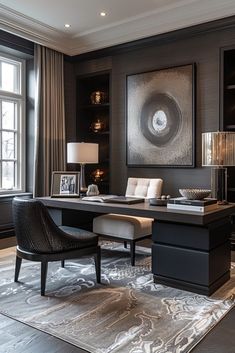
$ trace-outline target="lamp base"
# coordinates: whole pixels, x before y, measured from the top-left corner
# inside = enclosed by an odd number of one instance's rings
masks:
[[[80,192],[81,196],[86,194],[87,190],[85,179],[85,164],[80,164]]]
[[[219,168],[212,168],[211,171],[211,181],[212,197],[217,199],[220,205],[224,205],[228,203],[227,200],[227,168],[221,167],[217,167]]]

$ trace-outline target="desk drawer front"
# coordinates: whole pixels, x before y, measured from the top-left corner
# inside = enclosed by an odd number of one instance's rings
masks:
[[[209,252],[205,252],[201,251],[175,247],[159,244],[153,244],[152,249],[152,269],[154,274],[170,278],[193,283],[207,286],[215,281],[222,276],[225,272],[229,271],[230,264],[229,259],[229,253],[230,251],[229,242],[227,242]]]
[[[215,247],[227,241],[230,235],[231,231],[231,225],[229,219],[225,219],[225,220],[216,224],[216,227],[207,227],[193,226],[181,224],[175,224],[164,222],[160,222],[156,221],[153,225],[153,233],[152,238],[154,242],[191,248],[206,251]]]

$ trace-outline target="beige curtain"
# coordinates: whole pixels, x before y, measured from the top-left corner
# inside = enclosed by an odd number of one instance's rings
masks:
[[[35,44],[35,72],[36,78],[35,107],[36,120],[35,143],[34,185],[34,196],[45,196],[50,195],[51,179],[52,171],[65,171],[65,128],[64,95],[63,54],[42,46]]]

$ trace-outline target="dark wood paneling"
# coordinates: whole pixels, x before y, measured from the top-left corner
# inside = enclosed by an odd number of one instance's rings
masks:
[[[12,212],[12,200],[14,196],[25,197],[32,197],[31,193],[20,193],[22,194],[14,195],[1,195],[0,198],[0,238],[6,238],[4,237],[14,236],[14,230]]]
[[[179,188],[184,187],[209,187],[210,181],[210,170],[206,168],[201,169],[201,132],[206,130],[215,131],[219,128],[219,103],[217,94],[219,87],[218,77],[219,65],[216,36],[210,35],[209,38],[199,37],[186,40],[181,40],[171,44],[156,46],[151,46],[142,50],[137,50],[121,55],[116,55],[113,59],[113,105],[112,128],[115,133],[112,142],[112,161],[114,161],[111,180],[112,192],[117,193],[124,193],[126,182],[127,176],[150,177],[161,177],[164,181],[164,193],[170,194],[175,197]],[[196,132],[196,162],[197,168],[192,170],[170,168],[127,168],[125,162],[126,151],[125,132],[126,121],[125,118],[126,110],[125,94],[126,76],[133,73],[146,71],[185,64],[191,62],[195,62],[197,67],[197,77]],[[208,46],[210,42],[210,49]]]
[[[116,51],[112,56],[74,63],[76,76],[83,72],[90,73],[96,71],[112,68],[111,129],[110,163],[111,167],[111,185],[110,192],[116,194],[124,194],[128,176],[139,177],[160,177],[164,179],[163,193],[178,196],[178,188],[197,187],[210,188],[210,168],[201,167],[201,132],[219,130],[220,124],[219,110],[220,92],[220,77],[219,73],[220,65],[220,48],[235,45],[235,32],[234,23],[230,22],[226,29],[220,30],[213,28],[213,32],[197,33],[192,33],[183,38],[181,36],[173,37],[164,36],[165,40],[145,43],[140,50],[133,46],[127,51]],[[196,168],[192,169],[178,168],[127,168],[126,163],[126,76],[131,74],[191,63],[196,63],[197,72],[196,83],[197,88],[196,97]],[[75,117],[67,115],[68,123],[72,122]]]

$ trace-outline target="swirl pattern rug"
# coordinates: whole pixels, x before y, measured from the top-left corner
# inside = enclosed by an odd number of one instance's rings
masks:
[[[6,315],[59,338],[81,348],[93,353],[185,353],[190,351],[205,335],[234,305],[235,266],[232,265],[232,277],[220,290],[210,297],[205,296],[160,285],[154,284],[150,268],[151,260],[149,249],[137,247],[137,259],[135,267],[130,267],[130,255],[120,244],[102,244],[102,285],[97,285],[95,281],[95,272],[92,258],[85,258],[75,261],[67,261],[64,268],[60,268],[60,263],[49,263],[46,292],[46,297],[40,297],[40,267],[38,263],[23,261],[18,284],[13,282],[15,257],[14,248],[0,251],[0,312]]]

